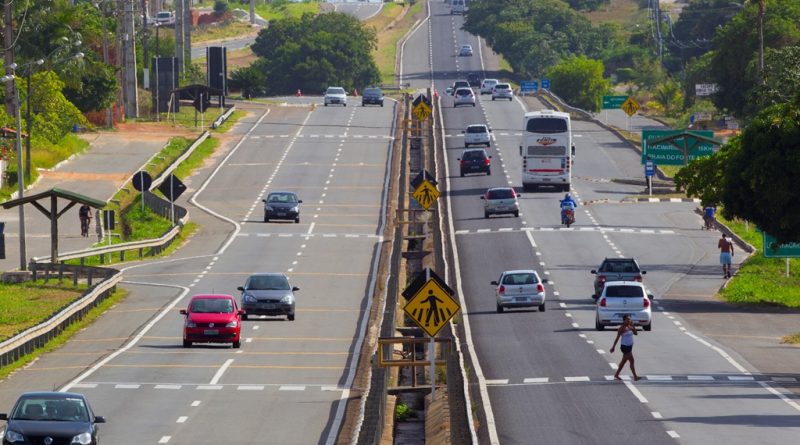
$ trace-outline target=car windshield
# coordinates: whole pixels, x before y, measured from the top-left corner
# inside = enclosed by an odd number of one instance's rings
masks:
[[[344,89],[342,88],[328,88],[326,94],[331,95],[344,95],[345,93]]]
[[[166,19],[171,18],[171,12],[160,12],[157,14],[157,18],[162,19]]]
[[[534,284],[538,283],[538,281],[535,274],[531,273],[513,273],[511,274],[507,274],[503,279],[502,284],[511,285],[517,285]]]
[[[363,95],[369,95],[380,96],[382,93],[380,89],[376,88],[369,88],[365,90],[364,91]]]
[[[10,418],[17,420],[70,421],[89,422],[89,417],[87,408],[83,399],[73,398],[55,397],[51,398],[41,397],[34,397],[20,400]]]
[[[250,277],[246,287],[249,290],[290,290],[288,280],[285,276],[277,275],[261,275]]]
[[[487,133],[487,130],[485,126],[471,126],[467,128],[467,133]]]
[[[600,272],[621,273],[635,273],[639,271],[638,267],[632,262],[611,261],[607,261],[603,263],[600,269]]]
[[[508,89],[510,88],[508,84],[497,84],[494,88],[498,90]]]
[[[466,81],[456,81],[453,85],[457,88],[468,88],[469,86],[468,82]]]
[[[196,313],[233,313],[233,305],[232,300],[219,298],[206,298],[204,299],[196,299],[191,302],[191,312]]]
[[[267,203],[295,203],[298,201],[296,196],[292,193],[272,193],[268,196]]]
[[[488,191],[488,199],[509,199],[514,197],[514,193],[512,189],[496,189]]]
[[[640,298],[644,297],[644,293],[643,288],[639,286],[625,285],[615,285],[613,286],[607,286],[605,292],[605,297],[622,298]]]

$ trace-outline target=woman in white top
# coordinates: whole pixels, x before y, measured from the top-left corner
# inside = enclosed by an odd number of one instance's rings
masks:
[[[634,340],[634,335],[638,335],[638,331],[636,327],[633,323],[629,314],[623,315],[623,322],[617,331],[617,335],[609,352],[613,353],[617,343],[621,337],[620,349],[623,354],[623,357],[614,376],[615,380],[621,380],[619,375],[623,368],[626,362],[630,362],[630,367],[635,381],[637,381],[641,378],[637,375],[635,368],[634,359],[632,351]]]

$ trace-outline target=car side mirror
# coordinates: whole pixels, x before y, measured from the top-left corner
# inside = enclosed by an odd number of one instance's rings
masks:
[[[102,416],[95,416],[94,421],[94,423],[106,423],[106,421],[104,417]]]
[[[466,134],[466,131],[464,130],[461,131],[462,134]]]
[[[457,158],[458,161],[461,161],[461,158]]]
[[[0,413],[0,420],[8,420],[8,415],[5,413]]]
[[[298,200],[298,204],[300,203],[304,203],[303,202],[302,200]]]
[[[244,292],[245,290],[243,286],[239,286],[238,288],[237,286],[237,290]]]
[[[246,311],[242,309],[239,309],[237,312],[238,315],[241,316],[246,314]]]
[[[480,197],[481,200],[484,200],[485,198],[482,194]]]
[[[522,149],[522,146],[519,146],[519,154],[521,157],[523,153]]]
[[[544,284],[549,283],[549,280],[545,278],[546,279],[542,279],[541,282]]]
[[[300,289],[299,287],[295,286],[293,287],[292,288],[293,293],[295,291],[299,291]]]
[[[490,159],[493,157],[490,155],[487,157]]]
[[[496,285],[494,286],[498,285],[498,282],[496,281],[491,281],[490,284],[492,285]]]
[[[487,130],[491,133],[493,130],[491,129]]]
[[[591,270],[590,272],[591,274],[595,274],[598,272],[595,270]]]
[[[178,312],[182,315],[187,315],[187,311],[186,309],[182,309]]]
[[[452,95],[453,91],[453,88],[452,87],[448,87],[446,90],[446,94],[449,96]]]
[[[262,199],[262,202],[266,203],[267,202],[266,199]]]
[[[646,271],[641,271],[640,273],[643,275],[647,273]]]
[[[517,197],[522,197],[523,195],[521,193],[517,193],[516,196]]]
[[[652,294],[648,294],[648,298],[651,300],[654,300],[655,298],[656,297]]]

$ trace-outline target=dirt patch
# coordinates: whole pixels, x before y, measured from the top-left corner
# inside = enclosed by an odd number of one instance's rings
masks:
[[[180,137],[192,138],[196,137],[198,133],[184,128],[176,127],[168,123],[146,122],[128,122],[124,123],[117,123],[114,130],[106,130],[87,133],[82,133],[79,137],[91,143],[97,139],[102,135],[112,135],[121,138],[134,138],[145,141],[160,140],[166,137]]]

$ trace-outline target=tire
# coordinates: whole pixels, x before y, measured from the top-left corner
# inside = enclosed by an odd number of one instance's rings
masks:
[[[485,210],[484,214],[484,218],[489,218],[490,216],[489,212],[486,212]]]
[[[183,340],[183,346],[184,348],[188,348],[192,346],[192,342],[191,341]]]
[[[263,220],[265,223],[269,222],[269,218],[265,215],[263,219]]]
[[[496,312],[499,313],[503,313],[504,311],[504,310],[503,306],[499,305],[497,305],[496,308]]]
[[[643,330],[646,331],[650,332],[652,329],[652,323],[653,325],[652,319],[651,321],[648,325],[644,326],[643,325]]]
[[[460,171],[460,177],[464,177],[464,175],[465,175],[463,171]]]
[[[380,104],[381,107],[384,107],[384,103],[382,101]]]
[[[565,222],[567,228],[569,228],[571,224],[570,220],[568,218]]]
[[[495,97],[492,97],[492,101],[495,101]]]
[[[519,217],[519,213],[518,211],[514,211],[513,213],[514,217]]]
[[[287,316],[287,320],[290,321],[294,321],[295,319],[295,314],[291,313],[293,314],[288,314]]]
[[[474,103],[471,105],[474,107],[477,105]]]
[[[491,174],[491,169],[488,169],[486,172],[487,176],[490,176]]]
[[[326,103],[324,103],[324,106],[326,107],[329,105]]]
[[[545,304],[544,303],[540,305],[539,306],[538,308],[540,312],[545,312],[546,310]]]
[[[603,331],[605,328],[606,327],[602,324],[598,322],[600,321],[596,318],[595,325],[595,329],[598,331]]]
[[[242,320],[245,321],[249,320],[248,319],[248,314],[243,314],[242,316]]]
[[[299,215],[298,217],[296,217],[294,221],[295,223],[299,223],[300,221]]]
[[[235,349],[239,349],[241,346],[241,341],[239,340],[232,342],[232,348]]]

